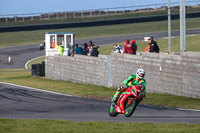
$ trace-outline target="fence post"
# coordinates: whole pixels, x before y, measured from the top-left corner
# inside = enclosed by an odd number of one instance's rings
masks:
[[[111,87],[112,85],[112,61],[111,56],[107,56],[107,70],[108,78],[107,76],[108,80],[108,86]]]
[[[65,12],[65,20],[67,17],[67,12]]]
[[[8,14],[6,18],[6,24],[8,21]]]
[[[73,12],[73,18],[75,18],[75,12]]]
[[[24,20],[24,13],[23,15],[23,22]]]
[[[57,13],[57,20],[58,18],[58,11]]]
[[[16,15],[15,17],[15,23],[17,20]]]
[[[90,9],[90,18],[92,15],[92,11]]]
[[[32,22],[33,20],[33,13],[32,15]]]

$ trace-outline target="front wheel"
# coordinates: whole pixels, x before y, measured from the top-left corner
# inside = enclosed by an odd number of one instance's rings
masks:
[[[125,115],[126,117],[130,117],[132,115],[136,108],[138,104],[136,99],[132,99],[131,103],[129,104],[128,105],[129,100],[127,100],[125,108]],[[128,99],[129,99],[129,98],[128,97]]]
[[[116,111],[116,105],[115,107],[114,103],[112,103],[109,109],[109,111],[108,111],[110,116],[112,117],[116,117],[118,114]]]

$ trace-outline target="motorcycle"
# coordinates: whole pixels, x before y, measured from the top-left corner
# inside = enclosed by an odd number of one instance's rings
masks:
[[[117,103],[112,102],[112,103],[109,109],[109,114],[111,117],[115,117],[119,114],[123,114],[127,117],[130,117],[132,115],[140,101],[143,99],[139,97],[142,92],[144,91],[143,87],[140,86],[142,85],[136,85],[138,86],[127,87],[129,88],[125,89],[119,97],[117,101]]]

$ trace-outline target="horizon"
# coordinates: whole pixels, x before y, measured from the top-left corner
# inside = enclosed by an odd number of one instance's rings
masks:
[[[96,9],[100,9],[113,8],[122,7],[139,6],[148,5],[163,4],[167,5],[168,4],[168,0],[150,0],[152,1],[146,0],[109,0],[111,1],[103,0],[99,1],[85,0],[84,1],[76,0],[71,1],[67,0],[58,0],[53,2],[51,1],[45,0],[39,1],[41,0],[28,0],[30,1],[24,0],[19,0],[17,1],[13,0],[2,0],[1,2],[0,15],[19,14],[34,14],[38,13],[43,14],[41,13],[61,12],[80,11]],[[171,0],[171,3],[178,3],[181,1],[179,0]],[[193,0],[186,0],[186,3],[191,1],[195,1]],[[200,5],[200,0],[194,0],[197,1]],[[10,4],[11,1],[14,3]],[[70,6],[66,5],[69,3]],[[60,3],[64,3],[62,4],[60,6]],[[58,6],[56,5],[57,3],[58,5]]]

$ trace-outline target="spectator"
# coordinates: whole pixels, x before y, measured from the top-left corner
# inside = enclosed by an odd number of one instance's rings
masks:
[[[150,37],[148,40],[150,47],[149,52],[152,52],[159,53],[159,49],[160,50],[157,44],[158,43],[154,41],[153,38],[154,37]]]
[[[87,55],[88,50],[88,46],[87,43],[84,43],[83,46],[83,55]]]
[[[88,45],[87,55],[90,56],[91,56],[91,55],[93,48],[92,44],[90,42]]]
[[[136,40],[132,40],[132,45],[133,45],[135,49],[134,48],[134,53],[132,53],[136,55],[137,47]]]
[[[92,41],[89,41],[89,45],[93,46],[91,47],[95,46]]]
[[[125,41],[125,45],[124,49],[125,53],[129,54],[133,54],[135,49],[133,45],[132,45],[128,39]]]
[[[124,48],[123,50],[122,46],[115,44],[114,43],[114,47],[116,50],[111,51],[114,53],[124,53]]]
[[[99,46],[93,46],[92,49],[91,56],[93,56],[98,57],[99,51],[98,50]]]
[[[149,43],[147,47],[146,47],[144,52],[147,52],[148,54],[150,47]]]
[[[75,54],[79,54],[82,55],[83,53],[83,48],[78,46],[78,44],[76,44],[75,50]]]

